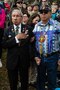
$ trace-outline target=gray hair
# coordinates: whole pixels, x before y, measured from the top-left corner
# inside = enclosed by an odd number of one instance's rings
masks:
[[[11,14],[15,11],[20,13],[18,14],[22,15],[20,16],[23,17],[23,14],[21,10],[17,8],[14,8],[11,13]]]

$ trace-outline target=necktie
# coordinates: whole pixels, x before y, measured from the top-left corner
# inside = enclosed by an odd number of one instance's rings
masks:
[[[19,31],[19,27],[17,25],[16,28],[15,34],[17,35]]]

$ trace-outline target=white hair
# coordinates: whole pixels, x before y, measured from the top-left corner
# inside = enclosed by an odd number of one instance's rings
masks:
[[[16,8],[12,10],[12,14],[14,12],[18,12],[20,15],[21,16],[23,17],[23,14],[20,9]]]

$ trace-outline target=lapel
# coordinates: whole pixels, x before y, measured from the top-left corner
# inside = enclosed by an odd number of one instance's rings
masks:
[[[14,36],[15,36],[15,32],[14,27],[15,26],[11,25],[10,30],[11,35]]]
[[[23,24],[21,22],[21,32],[23,32]]]
[[[21,23],[21,32],[25,32],[27,29],[26,25],[25,25]],[[10,28],[11,35],[15,36],[15,32],[14,27],[12,24]]]
[[[22,24],[21,25],[21,32],[25,32],[26,29],[26,25]]]
[[[11,25],[10,30],[11,35],[15,36],[15,32],[14,27],[15,26]],[[21,32],[22,32],[26,31],[24,29],[25,27],[26,26],[21,23]]]

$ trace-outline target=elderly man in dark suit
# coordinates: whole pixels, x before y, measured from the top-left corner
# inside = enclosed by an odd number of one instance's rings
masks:
[[[3,43],[3,47],[8,49],[7,56],[7,66],[8,76],[10,84],[10,90],[17,90],[18,77],[18,73],[19,71],[19,75],[21,80],[21,90],[28,90],[28,75],[29,63],[30,59],[29,56],[30,58],[29,52],[29,48],[31,41],[30,41],[33,36],[32,29],[31,27],[27,25],[24,25],[20,22],[22,22],[22,13],[19,9],[15,8],[12,12],[11,19],[12,17],[12,23],[13,23],[6,31],[5,29],[4,35],[4,39],[2,45]]]

